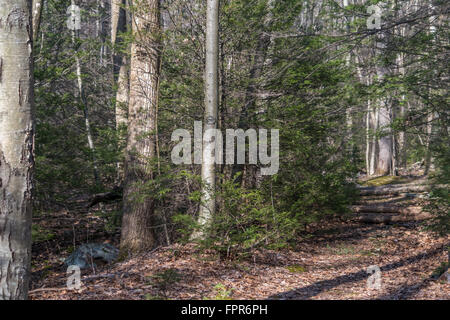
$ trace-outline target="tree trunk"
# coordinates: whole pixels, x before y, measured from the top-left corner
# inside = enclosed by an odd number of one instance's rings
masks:
[[[372,129],[373,127],[372,146],[370,161],[370,170],[369,175],[374,175],[375,173],[377,162],[376,163],[377,157],[376,158],[377,144],[377,139],[376,134],[378,130],[379,124],[379,112],[378,108],[375,107],[372,114],[373,124]]]
[[[118,54],[113,51],[114,74],[117,79],[116,108],[115,106],[116,126],[118,128],[127,124],[127,112],[126,107],[128,107],[129,93],[129,80],[126,55]],[[126,13],[123,7],[127,4],[125,0],[111,0],[111,43],[114,45],[123,41],[118,34],[127,30],[127,24],[129,23],[126,19]]]
[[[45,0],[33,0],[32,3],[32,11],[33,9],[32,16],[33,38],[33,43],[36,42],[40,25],[41,16],[43,7],[43,1]]]
[[[119,70],[117,83],[116,104],[115,108],[116,130],[127,125],[127,117],[128,117],[126,108],[128,107],[129,95],[129,78],[127,64],[127,57],[121,57],[120,67]]]
[[[88,105],[84,90],[82,78],[81,66],[81,62],[77,54],[77,49],[78,48],[74,48],[75,52],[76,72],[79,98],[83,109],[83,113],[85,121],[86,134],[87,134],[88,145],[92,155],[94,179],[96,184],[99,185],[100,183],[98,172],[97,163],[95,153],[95,147],[90,122]],[[72,32],[72,43],[75,47],[75,40],[77,36],[78,31],[74,29]],[[75,4],[75,0],[70,1],[73,7]]]
[[[432,161],[431,142],[432,142],[433,126],[434,116],[432,110],[428,115],[427,119],[426,132],[427,130],[426,150],[425,165],[425,169],[424,174],[428,176],[431,167]]]
[[[378,155],[377,167],[376,172],[379,175],[386,175],[391,172],[392,160],[392,134],[385,132],[388,130],[391,123],[391,119],[387,101],[385,99],[381,99],[380,107],[378,111],[379,115],[379,123],[380,129],[384,131],[382,136],[379,138],[378,143],[379,148]]]
[[[105,42],[106,40],[105,29],[103,25],[103,17],[105,9],[105,4],[104,0],[97,0],[96,17],[96,34],[97,38],[100,38],[101,42],[100,50],[99,55],[99,62],[100,66],[105,66],[106,62],[105,58],[106,54],[106,47]]]
[[[122,54],[116,54],[113,49],[112,59],[114,66],[114,78],[117,78],[117,88],[115,106],[115,110],[116,130],[120,131],[126,127],[127,123],[127,111],[129,99],[129,79],[127,62],[127,57]],[[111,42],[113,46],[118,42],[122,41],[121,37],[118,34],[126,31],[128,22],[126,18],[126,13],[124,7],[126,4],[126,0],[111,0]],[[123,179],[123,162],[121,158],[117,164],[117,183],[120,184]]]
[[[403,129],[398,132],[397,143],[397,165],[402,168],[406,169],[406,135]],[[405,75],[405,53],[398,53],[396,60],[397,68],[399,76],[403,79]],[[405,94],[401,94],[401,99],[400,108],[399,112],[401,119],[405,119],[406,114],[405,109]],[[404,15],[409,13],[409,6],[411,3],[407,2],[405,7],[397,11],[400,15]],[[398,33],[401,38],[404,38],[406,35],[406,26],[398,26]],[[398,0],[395,1],[395,6],[398,7]]]
[[[152,229],[154,208],[154,202],[151,196],[142,194],[142,185],[153,178],[153,172],[150,160],[155,156],[155,145],[154,132],[156,128],[156,114],[158,98],[160,55],[160,5],[158,0],[145,0],[145,6],[141,4],[133,10],[132,28],[135,41],[133,43],[131,49],[130,74],[130,91],[127,146],[125,164],[124,204],[122,227],[121,244],[121,255],[133,255],[151,248],[155,246],[155,237]]]
[[[205,78],[205,101],[204,132],[216,128],[217,124],[218,102],[218,69],[219,47],[219,0],[207,0],[206,35],[206,53]],[[203,184],[202,189],[202,203],[199,214],[198,221],[199,225],[205,227],[210,223],[215,212],[216,203],[215,198],[215,152],[211,152],[214,148],[211,146],[216,143],[212,136],[208,141],[203,140],[202,163],[201,175]],[[203,231],[193,233],[192,238],[203,237]]]
[[[431,147],[433,131],[434,113],[433,109],[428,113],[426,130],[427,132],[426,154],[425,163],[425,170],[423,174],[428,175],[431,168],[432,162],[432,154]],[[436,27],[433,24],[433,20],[435,19],[434,15],[433,15],[429,17],[430,28],[429,26],[429,31],[431,35],[434,35],[436,31]],[[429,8],[430,14],[434,13],[434,7],[432,3],[429,3]],[[429,90],[432,91],[431,87]]]
[[[406,145],[406,135],[404,130],[401,130],[398,134],[398,140],[397,138],[398,146],[398,166],[402,168],[406,169],[407,162]],[[400,117],[405,120],[406,114],[406,109],[403,103],[400,107]],[[403,96],[401,98],[404,103],[405,100],[405,95],[401,95]]]
[[[376,172],[379,175],[386,175],[391,173],[392,165],[392,138],[390,126],[391,126],[391,112],[390,99],[387,97],[381,97],[379,100],[379,107],[378,111],[379,117],[379,127],[382,134],[378,141],[378,156]],[[381,82],[389,72],[388,68],[382,64],[385,62],[377,62],[380,64],[376,66],[376,71],[379,83]],[[377,43],[378,53],[380,55],[384,54],[384,50],[386,46],[384,42],[385,36],[381,32],[379,39],[380,42]]]
[[[346,119],[347,135],[346,140],[348,141],[349,151],[352,151],[353,133],[353,111],[351,106],[349,106],[346,110]],[[346,56],[346,65],[349,69],[350,68],[352,60],[353,55],[351,49]],[[345,21],[347,34],[350,34],[350,25],[353,21],[352,17],[351,19]],[[343,0],[343,7],[345,8],[349,5],[349,1],[347,0]]]
[[[391,171],[391,175],[396,176],[398,175],[398,171],[397,164],[398,163],[397,156],[397,144],[395,132],[392,132],[391,137],[391,144],[392,148],[391,152],[392,152]],[[391,119],[395,119],[395,114],[392,109],[391,112]]]
[[[371,148],[370,147],[370,121],[371,105],[371,101],[369,98],[367,101],[366,124],[366,149],[365,154],[366,172],[368,177],[370,174],[370,152]]]
[[[31,242],[32,189],[34,127],[33,108],[33,82],[31,36],[32,32],[31,1],[25,0],[0,0],[0,300],[27,299],[30,276]]]
[[[365,143],[366,147],[365,154],[365,159],[366,173],[368,177],[370,174],[371,162],[370,154],[371,150],[370,129],[370,119],[372,111],[372,102],[370,98],[367,101],[367,106],[365,120]],[[371,81],[369,72],[363,72],[362,67],[361,69],[362,57],[361,59],[357,52],[355,55],[357,74],[360,82],[368,86],[369,86]]]

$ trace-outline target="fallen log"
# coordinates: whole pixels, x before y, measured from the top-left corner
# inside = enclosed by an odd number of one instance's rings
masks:
[[[387,213],[358,213],[358,221],[365,223],[386,223],[386,224],[390,223],[407,222],[420,221],[425,220],[431,218],[431,213],[423,212],[419,214],[409,214]]]
[[[400,186],[390,185],[392,186],[374,187],[366,187],[358,189],[361,196],[380,195],[398,195],[404,193],[422,193],[430,191],[431,187],[427,185],[423,185],[415,186],[414,185],[408,186],[404,186],[398,187]]]
[[[402,206],[406,207],[407,206],[422,206],[425,200],[424,199],[426,194],[422,194],[415,197],[406,197],[401,195],[399,196],[394,196],[386,198],[382,198],[381,196],[377,197],[378,196],[370,197],[360,197],[358,200],[354,201],[353,205],[385,205]]]
[[[122,199],[123,189],[121,186],[116,186],[112,191],[104,193],[97,194],[92,196],[88,208],[90,208],[94,206],[99,203],[109,202],[118,200]]]
[[[407,214],[418,214],[422,213],[422,207],[416,206],[406,206],[387,204],[370,204],[368,205],[356,205],[351,207],[351,210],[356,213],[386,213]]]

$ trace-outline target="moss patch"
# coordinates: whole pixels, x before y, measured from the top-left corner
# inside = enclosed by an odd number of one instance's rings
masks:
[[[399,184],[408,182],[408,179],[404,177],[392,176],[383,176],[375,178],[374,178],[361,183],[361,185],[370,187],[381,186],[391,184]]]
[[[57,236],[49,230],[43,228],[36,224],[33,224],[32,227],[32,241],[33,243],[37,243],[47,241],[55,238]]]
[[[303,273],[307,271],[307,270],[304,266],[298,265],[291,265],[285,268],[287,269],[287,270],[292,273]]]

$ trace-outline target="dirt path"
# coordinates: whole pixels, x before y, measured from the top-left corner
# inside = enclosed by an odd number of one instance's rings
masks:
[[[112,205],[86,210],[85,200],[75,206],[76,209],[34,218],[38,234],[42,236],[33,246],[32,288],[31,299],[340,299],[450,299],[450,282],[445,278],[434,280],[430,277],[448,259],[446,247],[450,245],[450,237],[439,237],[425,230],[423,224],[417,216],[426,199],[425,181],[414,179],[402,179],[403,183],[363,188],[361,200],[355,203],[353,221],[336,221],[322,224],[307,238],[299,240],[296,248],[277,252],[265,250],[257,252],[247,259],[239,261],[221,261],[214,254],[200,253],[192,246],[175,245],[157,249],[136,259],[83,271],[81,289],[77,291],[66,290],[67,275],[62,260],[69,255],[73,247],[88,242],[109,242],[118,246],[119,230],[108,225],[108,219],[117,208]],[[368,285],[369,274],[367,268],[375,265],[381,272],[381,287],[370,289]],[[367,225],[360,216],[377,217]],[[380,216],[398,217],[395,219],[379,219]]]
[[[317,230],[311,239],[300,241],[296,250],[279,252],[267,251],[259,252],[246,261],[222,262],[211,254],[200,254],[190,246],[174,246],[158,249],[144,256],[126,262],[104,267],[93,274],[92,269],[83,273],[84,281],[81,289],[76,292],[64,290],[35,292],[30,295],[34,299],[222,299],[228,298],[233,299],[448,299],[450,295],[450,284],[445,281],[430,280],[430,275],[448,257],[444,248],[449,242],[450,238],[438,238],[423,230],[419,224],[407,223],[392,225],[367,225],[356,222],[350,223],[335,222]],[[42,287],[65,288],[66,274],[56,257],[49,257],[54,263],[45,269],[46,273],[42,276],[42,263],[35,267],[33,289]],[[367,268],[372,265],[380,266],[382,283],[380,290],[367,289]]]

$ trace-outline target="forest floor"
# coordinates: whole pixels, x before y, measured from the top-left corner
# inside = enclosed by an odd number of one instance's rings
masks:
[[[73,291],[66,289],[67,275],[62,260],[68,256],[75,246],[89,242],[108,242],[118,246],[119,234],[108,229],[105,218],[105,207],[85,212],[67,210],[34,218],[35,232],[40,235],[33,245],[32,278],[31,298],[36,300],[43,299],[260,299],[410,299],[450,299],[450,284],[445,277],[434,281],[431,276],[447,259],[446,246],[450,245],[450,237],[439,237],[425,230],[421,222],[410,222],[387,224],[364,224],[355,220],[345,221],[332,221],[315,228],[309,237],[299,240],[295,249],[277,251],[261,250],[246,259],[231,261],[222,261],[215,254],[201,253],[191,245],[174,245],[158,248],[142,256],[126,261],[82,271],[82,285],[80,290]],[[371,289],[367,286],[370,275],[367,271],[368,266],[378,266],[381,271],[381,289]]]

